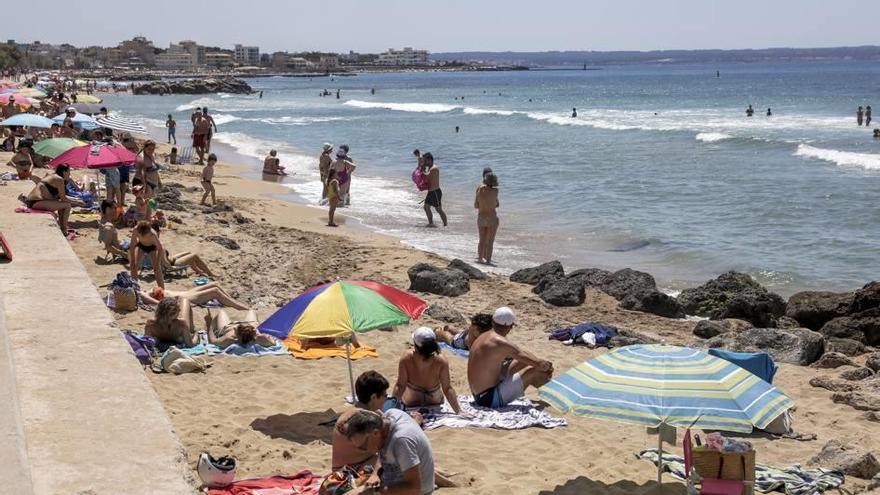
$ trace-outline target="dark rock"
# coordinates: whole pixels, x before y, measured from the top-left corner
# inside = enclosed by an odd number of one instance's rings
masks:
[[[818,368],[835,369],[842,366],[856,366],[856,363],[852,361],[849,357],[841,353],[831,352],[827,352],[821,356],[818,361],[814,362],[810,367]]]
[[[567,274],[567,278],[580,281],[586,287],[601,288],[612,274],[612,272],[605,270],[594,268],[586,268],[573,271]]]
[[[698,322],[693,331],[694,335],[704,338],[711,338],[724,333],[733,332],[740,332],[754,327],[750,323],[743,320],[733,319],[726,319],[724,320],[702,320]]]
[[[214,79],[216,78],[209,78],[205,79],[165,80],[150,82],[133,86],[132,90],[133,94],[139,95],[148,94],[154,95],[159,94],[199,94],[220,93],[247,94],[251,93],[252,89],[247,83],[242,80],[234,78]]]
[[[880,352],[874,352],[867,357],[866,361],[865,366],[872,370],[876,372],[880,372]]]
[[[826,338],[826,352],[838,352],[851,357],[861,355],[867,352],[866,346],[860,342],[850,339],[833,337],[829,338]]]
[[[837,440],[831,440],[824,446],[820,452],[809,461],[809,465],[840,471],[847,475],[867,480],[880,473],[880,463],[871,452],[855,447],[843,444]]]
[[[745,292],[736,295],[721,308],[712,315],[712,319],[736,318],[746,320],[759,327],[770,327],[775,325],[775,320],[784,313],[785,301],[777,294],[769,292]]]
[[[233,219],[239,224],[253,223],[253,220],[245,216],[238,212],[233,213]]]
[[[449,306],[439,303],[433,303],[428,306],[424,312],[426,314],[434,319],[454,324],[463,324],[468,322],[463,315]]]
[[[647,342],[643,339],[636,337],[625,336],[621,335],[617,335],[608,340],[607,348],[614,348],[627,346],[632,345],[646,344]]]
[[[854,293],[841,293],[806,291],[794,294],[789,298],[786,308],[785,315],[799,322],[801,326],[817,331],[827,322],[837,317],[846,316],[853,301]]]
[[[419,263],[408,269],[408,275],[410,282],[410,286],[409,290],[431,293],[446,296],[455,297],[467,293],[470,289],[468,276],[459,270],[441,269],[425,263]]]
[[[857,410],[868,411],[880,411],[880,394],[870,393],[858,389],[851,391],[845,391],[834,393],[831,400],[836,403],[846,404]]]
[[[793,328],[800,328],[803,326],[799,322],[790,317],[786,316],[782,316],[776,320],[776,328],[784,329]]]
[[[553,261],[534,267],[521,269],[516,271],[510,275],[510,281],[533,285],[549,275],[554,275],[560,277],[564,277],[564,269],[562,265],[559,261]]]
[[[859,381],[864,380],[870,378],[874,376],[874,372],[870,369],[866,367],[857,367],[859,368],[850,369],[845,371],[840,374],[840,377],[845,380],[854,381]]]
[[[873,411],[868,411],[862,416],[865,420],[873,422],[880,422],[880,413]],[[873,488],[880,487],[880,483],[878,483],[876,487],[871,487]],[[875,480],[880,481],[875,474]]]
[[[213,235],[206,237],[206,240],[214,242],[230,250],[240,250],[240,245],[234,240],[224,236]]]
[[[631,294],[625,297],[621,302],[620,306],[625,309],[653,314],[668,318],[683,318],[685,315],[684,310],[675,298],[656,290],[645,293]]]
[[[847,381],[824,376],[810,378],[809,384],[814,387],[826,389],[833,392],[850,392],[857,389],[857,385],[854,384]]]
[[[772,356],[775,361],[803,365],[808,365],[816,361],[824,353],[824,340],[821,334],[804,328],[792,329],[753,328],[744,331],[724,333],[709,340],[707,345],[712,348],[722,347],[737,352],[765,352]]]
[[[627,268],[613,273],[606,278],[604,282],[599,287],[602,291],[621,301],[629,295],[641,295],[657,290],[656,282],[650,274]]]
[[[458,270],[464,273],[472,280],[483,280],[488,277],[485,273],[469,264],[459,259],[453,259],[446,268]]]
[[[175,215],[169,215],[168,218],[168,222],[178,224],[183,224],[182,220],[179,216]]]
[[[713,319],[734,318],[745,319],[760,327],[768,327],[773,325],[774,320],[783,315],[785,308],[785,301],[775,293],[771,293],[748,275],[736,272],[728,272],[700,286],[682,291],[678,298],[687,314],[709,317]]]
[[[849,310],[850,313],[857,313],[875,308],[880,308],[880,282],[872,281],[855,292],[852,303]]]
[[[536,294],[540,294],[545,291],[551,286],[562,280],[566,280],[566,278],[554,275],[548,275],[536,283],[532,289],[532,292]],[[575,280],[575,283],[580,283],[579,281]]]
[[[836,318],[826,323],[819,331],[828,337],[833,337],[846,338],[874,345],[880,343],[880,315],[877,316],[878,310],[874,309],[858,313],[843,317]]]
[[[556,306],[578,306],[584,303],[585,297],[585,292],[584,285],[575,280],[563,278],[550,285],[549,287],[539,294],[540,298],[549,304]]]
[[[203,212],[208,214],[229,212],[233,212],[233,206],[226,204],[219,204],[204,208],[203,207]]]
[[[162,186],[164,187],[176,189],[185,189],[187,188],[184,184],[176,182],[163,182]]]
[[[156,200],[161,210],[176,211],[184,211],[187,209],[184,204],[179,190],[168,186],[169,185],[163,185],[156,193]]]

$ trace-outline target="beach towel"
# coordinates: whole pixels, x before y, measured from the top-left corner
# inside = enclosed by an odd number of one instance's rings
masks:
[[[772,383],[774,377],[779,367],[768,354],[763,352],[753,353],[740,353],[718,348],[712,348],[707,350],[709,354],[720,358],[730,362],[744,369],[757,376],[768,383]]]
[[[55,213],[51,211],[40,210],[23,207],[18,207],[14,209],[16,213],[37,214],[43,214],[51,216],[56,219],[58,218]]]
[[[449,345],[443,342],[439,343],[440,348],[453,354],[466,359],[469,357],[469,351],[456,348]]]
[[[240,480],[227,487],[221,488],[208,488],[208,495],[318,495],[322,478],[314,475],[307,469],[291,476],[277,476]]]
[[[309,348],[305,350],[301,340],[294,338],[288,338],[284,344],[290,352],[295,358],[311,360],[329,357],[346,357],[346,350],[344,345],[336,345],[335,343],[327,344],[310,343]],[[350,348],[350,359],[355,360],[367,357],[379,357],[378,351],[373,347],[353,342]]]
[[[755,475],[755,490],[761,493],[780,492],[790,495],[811,495],[842,486],[846,480],[842,472],[820,468],[807,470],[796,464],[784,469],[758,464],[757,463]],[[684,459],[680,456],[670,454],[663,452],[663,470],[682,480],[685,479]],[[648,449],[639,453],[637,457],[651,462],[657,466],[657,449]]]
[[[289,354],[288,350],[281,344],[277,344],[271,347],[265,347],[261,345],[253,343],[246,346],[242,346],[237,344],[233,344],[224,349],[212,344],[202,344],[200,343],[192,347],[180,349],[185,353],[191,355],[200,355],[204,354],[211,355],[254,356],[280,355],[285,356]]]
[[[548,338],[551,340],[557,340],[565,342],[570,341],[573,343],[587,343],[592,344],[593,339],[584,338],[584,335],[588,333],[595,337],[595,345],[600,346],[606,345],[610,339],[618,334],[617,329],[613,327],[593,322],[587,322],[567,328],[558,329],[552,332]]]
[[[422,425],[425,430],[435,429],[440,427],[455,428],[491,428],[505,430],[517,430],[532,427],[538,427],[550,429],[567,426],[567,421],[563,418],[555,417],[540,409],[529,400],[524,398],[516,400],[501,408],[497,409],[483,408],[475,404],[472,396],[460,395],[458,399],[463,412],[472,416],[466,417],[455,415],[451,407],[446,402],[441,406],[425,408],[407,408],[407,411],[418,410],[422,415],[424,420]]]

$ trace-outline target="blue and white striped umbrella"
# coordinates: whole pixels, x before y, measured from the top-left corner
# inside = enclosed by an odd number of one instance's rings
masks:
[[[42,116],[28,113],[22,113],[13,116],[0,122],[0,126],[23,126],[37,128],[50,128],[54,122],[52,120]]]
[[[138,123],[127,119],[111,116],[99,116],[96,120],[98,124],[102,127],[120,131],[142,134],[148,133],[145,127]]]
[[[775,387],[734,364],[696,349],[661,345],[635,345],[616,349],[581,364],[552,380],[539,390],[539,395],[559,410],[580,415],[654,427],[664,424],[677,427],[728,431],[748,433],[755,427],[762,429],[793,405],[793,401]]]
[[[72,119],[73,124],[77,127],[88,130],[96,129],[98,126],[94,119],[86,114],[77,112]],[[65,112],[54,117],[53,118],[54,121],[59,124],[63,123],[66,117]]]

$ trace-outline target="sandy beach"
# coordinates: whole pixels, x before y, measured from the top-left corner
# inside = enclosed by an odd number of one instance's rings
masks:
[[[177,217],[162,234],[163,243],[171,252],[196,251],[218,275],[215,280],[236,298],[255,308],[261,320],[308,286],[341,278],[377,280],[403,289],[408,286],[406,270],[418,261],[444,265],[449,261],[402,245],[398,240],[373,233],[336,215],[341,228],[326,229],[326,210],[272,199],[289,190],[276,184],[241,178],[245,166],[221,163],[213,180],[222,206],[214,209],[196,206],[201,196],[196,165],[183,165],[162,174],[165,184],[179,183],[186,211],[166,211],[166,216]],[[184,446],[191,467],[203,451],[238,459],[238,478],[295,473],[305,468],[324,475],[330,468],[330,426],[321,426],[347,407],[348,381],[344,359],[298,360],[291,356],[243,357],[221,356],[210,358],[212,365],[204,374],[148,374]],[[631,494],[657,491],[655,466],[634,456],[639,450],[656,447],[643,428],[567,415],[569,426],[552,430],[534,429],[511,431],[442,428],[428,432],[438,470],[448,474],[460,487],[440,489],[443,494]],[[483,281],[471,281],[471,292],[454,299],[420,293],[427,301],[444,303],[466,316],[508,304],[520,316],[511,340],[554,363],[561,372],[607,350],[565,346],[547,339],[547,332],[557,327],[588,321],[612,325],[671,344],[693,343],[694,321],[669,319],[619,308],[616,299],[589,288],[584,305],[565,309],[547,305],[530,291],[530,287],[494,275]],[[806,463],[831,439],[876,452],[880,450],[876,423],[868,422],[861,411],[831,401],[832,392],[807,384],[815,376],[836,376],[836,371],[781,364],[775,383],[796,402],[795,430],[818,435],[816,440],[806,442],[755,435],[748,438],[756,446],[758,462],[781,467]],[[440,327],[443,323],[426,316],[408,326],[363,334],[360,341],[378,349],[380,357],[354,361],[355,374],[375,369],[395,383],[398,356],[407,349],[412,330],[421,325]],[[96,219],[71,216],[71,225],[82,235],[70,243],[97,287],[104,285],[127,266],[104,263],[97,239]],[[468,394],[465,359],[449,355],[453,384],[460,394]],[[119,328],[141,331],[149,313],[143,310],[115,316]],[[685,493],[684,484],[666,476],[662,493]],[[168,289],[180,290],[194,287],[192,272],[188,278],[167,281]],[[206,238],[219,235],[236,241],[241,249],[232,251]],[[26,192],[27,184],[11,182],[0,190],[5,194]],[[848,476],[846,489],[859,490],[868,482]],[[196,308],[196,327],[203,328],[204,309]],[[530,390],[526,396],[537,402],[537,394]],[[4,164],[10,155],[0,154]]]

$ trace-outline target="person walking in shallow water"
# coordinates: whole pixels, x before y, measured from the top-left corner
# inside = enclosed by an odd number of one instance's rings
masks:
[[[573,108],[572,111],[571,117],[574,118],[578,117],[577,116],[577,112],[576,108]]]
[[[478,210],[477,221],[479,238],[477,263],[491,264],[495,238],[499,225],[499,221],[496,210],[499,205],[498,196],[498,180],[496,175],[489,169],[483,173],[483,179],[476,191],[475,195],[474,208]]]
[[[860,126],[863,124],[864,111],[862,106],[858,106],[856,116],[857,121],[857,125]]]
[[[440,171],[438,166],[434,164],[433,155],[429,152],[422,155],[423,174],[426,175],[428,182],[428,192],[424,202],[424,208],[428,222],[427,227],[435,227],[433,220],[433,214],[430,208],[434,208],[440,216],[444,227],[447,226],[447,217],[442,208],[442,191],[440,187]]]
[[[872,121],[872,109],[870,105],[869,104],[866,108],[865,113],[865,126],[870,126]]]

